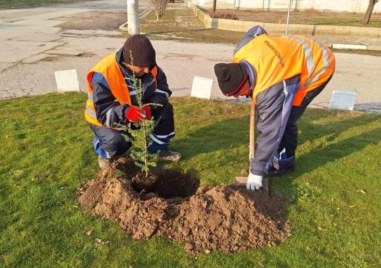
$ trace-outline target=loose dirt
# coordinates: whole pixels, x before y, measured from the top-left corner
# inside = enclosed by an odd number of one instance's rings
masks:
[[[174,241],[182,243],[186,252],[190,253],[207,252],[218,250],[225,252],[236,252],[251,248],[260,248],[275,245],[283,241],[291,234],[289,224],[284,217],[287,201],[282,195],[275,193],[268,194],[262,191],[250,192],[243,187],[231,185],[209,186],[199,186],[199,181],[192,175],[175,170],[164,170],[155,172],[158,179],[148,186],[131,178],[138,172],[131,159],[121,158],[109,168],[99,173],[98,177],[83,184],[77,193],[77,199],[82,210],[90,210],[93,215],[116,221],[125,232],[134,239],[139,240],[148,239],[154,235],[165,236]]]

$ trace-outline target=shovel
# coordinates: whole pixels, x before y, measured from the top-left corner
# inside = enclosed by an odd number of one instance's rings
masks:
[[[249,140],[249,161],[251,164],[251,159],[253,159],[255,154],[255,149],[254,151],[255,143],[255,105],[252,101],[251,103],[250,112],[250,121]],[[247,181],[247,177],[235,177],[235,180],[236,184],[241,185],[246,185]],[[264,188],[267,192],[269,191],[268,184],[268,180],[267,178],[263,178],[262,185],[263,190]]]

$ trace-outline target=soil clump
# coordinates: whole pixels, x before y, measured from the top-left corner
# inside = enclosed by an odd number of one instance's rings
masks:
[[[77,200],[82,210],[91,210],[93,215],[116,221],[128,235],[137,240],[148,239],[154,235],[165,236],[172,240],[182,243],[186,252],[190,253],[207,252],[218,250],[225,252],[236,252],[251,248],[260,248],[277,244],[285,240],[291,233],[289,223],[284,217],[287,200],[280,194],[261,191],[251,192],[242,187],[234,185],[204,186],[199,187],[199,181],[192,175],[176,170],[169,170],[153,171],[157,178],[149,183],[133,179],[139,170],[135,166],[132,160],[127,158],[121,158],[108,169],[101,171],[97,178],[85,182],[77,192]]]

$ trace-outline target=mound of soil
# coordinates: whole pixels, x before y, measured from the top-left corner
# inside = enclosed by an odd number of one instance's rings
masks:
[[[164,170],[156,173],[156,179],[149,183],[132,179],[138,171],[131,160],[124,158],[117,161],[111,168],[100,173],[99,177],[86,182],[78,191],[77,199],[82,210],[91,210],[94,215],[117,221],[122,229],[135,240],[147,239],[155,235],[161,235],[182,243],[187,253],[208,252],[215,250],[220,250],[224,252],[236,252],[251,248],[259,248],[274,245],[283,241],[290,235],[290,228],[288,222],[283,218],[287,201],[282,195],[274,193],[269,194],[261,191],[251,192],[242,187],[232,185],[210,186],[199,187],[199,181],[192,175],[173,170]]]

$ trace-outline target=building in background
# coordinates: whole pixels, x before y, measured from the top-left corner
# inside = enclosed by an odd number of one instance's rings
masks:
[[[297,0],[217,0],[217,9],[251,9],[274,10],[284,10],[288,9],[289,1],[291,1],[291,10],[300,10],[313,9],[321,11],[351,12],[356,13],[365,13],[369,3],[369,0]],[[205,8],[211,8],[213,5],[213,0],[188,0],[193,4]],[[377,13],[381,12],[381,4],[377,3],[374,8],[373,13]]]

